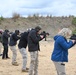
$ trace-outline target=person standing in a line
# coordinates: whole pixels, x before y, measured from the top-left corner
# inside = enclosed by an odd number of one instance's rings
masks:
[[[2,47],[2,35],[3,31],[4,30],[0,29],[0,49],[1,47],[0,52],[0,56],[2,56],[3,55],[1,51]]]
[[[29,75],[38,75],[38,51],[40,51],[39,41],[40,41],[45,37],[43,35],[39,35],[41,32],[41,27],[37,26],[37,27],[34,28],[36,29],[33,29],[29,32],[28,37],[28,51],[29,49],[31,59],[29,71]]]
[[[2,44],[4,49],[3,52],[2,59],[9,59],[8,54],[8,38],[10,37],[9,32],[10,31],[6,29],[3,33],[2,36]]]
[[[27,53],[26,49],[28,40],[27,41],[28,36],[28,32],[23,32],[25,33],[22,33],[18,46],[18,47],[23,59],[22,72],[28,72],[28,68],[26,67],[27,63]]]
[[[63,28],[63,29],[59,31],[59,32],[54,38],[55,43],[54,44],[54,48],[51,56],[51,60],[52,60],[55,66],[57,71],[57,75],[66,75],[65,68],[65,62],[68,62],[68,49],[72,47],[74,45],[75,45],[76,40],[75,42],[75,40],[72,40],[68,41],[68,37],[69,39],[72,33],[72,31],[68,28]]]
[[[12,57],[12,65],[17,66],[18,66],[18,64],[16,60],[17,56],[17,51],[16,46],[17,42],[20,38],[19,33],[20,33],[19,30],[15,30],[15,34],[14,32],[10,37],[10,43],[9,41],[10,48],[12,52],[13,56]]]

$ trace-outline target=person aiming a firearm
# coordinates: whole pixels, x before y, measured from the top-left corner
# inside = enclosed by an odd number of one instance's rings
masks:
[[[68,28],[63,28],[63,29],[59,31],[59,33],[55,36],[54,37],[54,42],[55,40],[54,44],[54,48],[51,56],[51,60],[52,60],[56,68],[57,74],[58,75],[66,75],[65,68],[65,63],[63,62],[68,62],[68,49],[69,49],[73,46],[75,45],[75,40],[73,40],[67,41],[68,37],[69,39],[72,33],[72,31]]]
[[[34,28],[36,29],[33,29],[29,32],[28,37],[28,49],[30,53],[31,61],[30,62],[29,75],[38,75],[38,51],[40,51],[39,41],[41,41],[44,37],[44,35],[40,35],[41,31],[41,27],[37,26],[37,27]]]
[[[12,65],[17,66],[18,66],[18,64],[16,60],[17,56],[17,51],[16,46],[17,42],[20,38],[20,31],[19,30],[15,30],[15,32],[10,36],[10,40],[9,45],[13,55],[12,56]]]
[[[2,59],[9,59],[8,54],[8,38],[10,37],[9,30],[6,29],[3,33],[1,39],[2,37],[2,44],[4,49],[3,52]]]
[[[28,58],[26,49],[28,41],[29,40],[27,40],[29,32],[28,31],[23,33],[22,33],[21,37],[19,41],[18,47],[20,52],[22,56],[23,61],[22,68],[22,72],[28,72],[29,69],[26,67],[27,63],[27,56]]]

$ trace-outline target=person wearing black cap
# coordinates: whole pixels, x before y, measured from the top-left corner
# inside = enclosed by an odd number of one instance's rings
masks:
[[[19,32],[20,34],[19,30],[15,30],[15,33],[14,33],[10,36],[10,40],[9,45],[13,55],[12,58],[12,65],[17,66],[18,66],[18,63],[16,62],[17,52],[16,47],[17,41],[20,39]]]
[[[9,32],[9,30],[5,30],[2,35],[2,43],[4,48],[3,53],[2,59],[9,59],[8,54],[8,38],[10,37]]]
[[[28,37],[28,50],[30,53],[31,59],[29,71],[29,75],[38,75],[38,51],[40,51],[39,45],[39,41],[40,41],[45,37],[43,35],[39,35],[41,32],[41,27],[37,26],[37,27],[34,28],[36,29],[33,29],[29,32]]]

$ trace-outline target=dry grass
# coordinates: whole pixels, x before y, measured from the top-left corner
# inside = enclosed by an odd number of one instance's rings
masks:
[[[14,31],[15,29],[19,29],[21,31],[26,31],[28,27],[29,28],[33,28],[37,26],[37,25],[41,25],[42,29],[50,33],[50,36],[54,36],[58,31],[60,29],[66,27],[68,27],[72,29],[76,28],[76,27],[75,27],[71,24],[73,17],[31,17],[30,15],[30,18],[28,17],[29,18],[19,17],[20,16],[16,14],[14,17],[15,17],[16,21],[15,21],[11,18],[6,18],[2,21],[0,23],[0,28],[3,29],[9,29],[10,31]]]
[[[39,75],[56,75],[56,72],[55,67],[52,61],[51,60],[51,56],[53,49],[53,44],[54,42],[50,40],[47,42],[48,41],[44,42],[46,41],[41,41],[40,44],[41,51],[39,53],[39,64],[38,71]],[[11,59],[6,60],[2,60],[0,56],[0,75],[28,75],[28,73],[23,73],[21,72],[22,62],[22,58],[20,53],[18,49],[16,50],[18,51],[17,60],[19,64],[19,66],[15,66],[11,65],[12,56],[12,52],[11,51],[9,47],[9,55]],[[76,46],[75,46],[69,50],[69,61],[70,62],[66,63],[66,71],[67,75],[76,75],[76,66],[75,68],[76,62],[76,53],[75,49],[76,51]],[[30,63],[30,56],[27,48],[28,56],[28,60],[27,67],[29,67]]]

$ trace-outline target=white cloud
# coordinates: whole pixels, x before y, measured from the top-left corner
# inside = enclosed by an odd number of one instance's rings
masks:
[[[43,15],[50,14],[54,16],[62,16],[75,15],[76,17],[76,12],[75,14],[76,10],[76,7],[75,9],[76,5],[76,1],[74,0],[64,0],[66,1],[62,0],[2,0],[4,1],[0,1],[0,15],[2,15],[4,17],[11,17],[13,12],[17,12],[18,13],[22,15],[20,16],[30,15],[31,14],[38,13]]]

